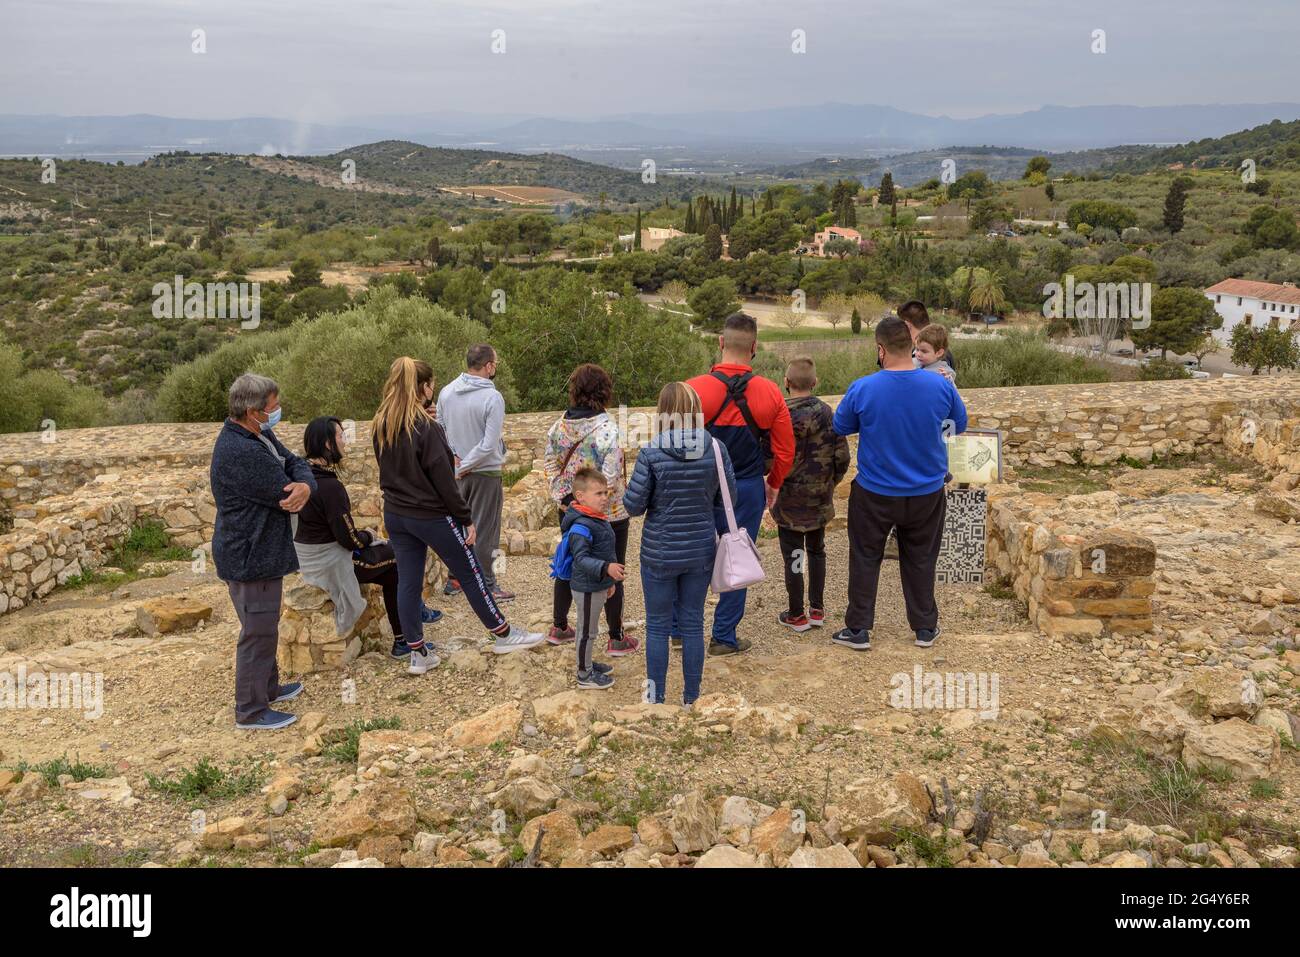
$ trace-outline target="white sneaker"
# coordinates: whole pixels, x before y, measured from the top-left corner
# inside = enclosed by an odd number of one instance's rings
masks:
[[[516,625],[511,625],[509,631],[503,635],[497,637],[493,645],[493,651],[499,655],[530,648],[544,641],[546,637],[541,633],[529,632]]]
[[[437,667],[440,663],[438,656],[432,652],[427,644],[421,650],[411,652],[407,670],[408,674],[421,675]]]

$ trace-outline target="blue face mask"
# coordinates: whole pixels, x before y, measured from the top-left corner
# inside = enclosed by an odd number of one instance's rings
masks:
[[[277,408],[274,412],[270,413],[267,422],[259,424],[262,431],[271,431],[281,420],[282,412],[282,408]]]

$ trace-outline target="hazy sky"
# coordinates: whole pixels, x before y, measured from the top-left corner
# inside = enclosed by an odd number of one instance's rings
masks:
[[[879,103],[921,113],[966,116],[1033,109],[1043,105],[1236,103],[1296,100],[1295,62],[1300,3],[1294,0],[802,0],[119,0],[0,0],[0,113],[151,114],[205,118],[259,115],[323,122],[381,114],[459,110],[588,118],[615,113],[759,108],[824,102]],[[791,53],[791,32],[806,30],[807,53]],[[1106,30],[1106,54],[1090,53],[1093,30]],[[192,53],[191,31],[206,30],[207,53]],[[506,53],[492,54],[491,33],[505,30]]]

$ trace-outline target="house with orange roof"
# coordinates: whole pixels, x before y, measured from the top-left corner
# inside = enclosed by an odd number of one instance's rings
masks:
[[[824,230],[816,233],[812,242],[804,244],[797,250],[815,256],[822,257],[826,256],[825,247],[829,242],[838,239],[844,239],[857,243],[860,249],[863,243],[862,235],[856,230],[848,227],[830,226]]]
[[[1225,344],[1229,341],[1234,327],[1243,322],[1254,328],[1276,328],[1293,331],[1299,327],[1295,324],[1300,317],[1300,290],[1292,282],[1276,283],[1238,279],[1223,280],[1203,290],[1223,320],[1222,326],[1212,334]]]

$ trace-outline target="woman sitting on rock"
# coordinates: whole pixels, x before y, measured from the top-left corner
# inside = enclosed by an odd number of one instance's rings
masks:
[[[400,660],[410,655],[398,613],[398,572],[395,554],[390,544],[370,531],[358,528],[352,518],[349,494],[335,472],[343,458],[348,442],[339,418],[324,416],[313,419],[305,429],[303,440],[305,456],[316,480],[318,490],[299,513],[294,542],[303,579],[328,593],[334,606],[337,634],[348,635],[367,607],[359,587],[363,582],[381,585],[385,608],[394,637],[391,656]],[[441,612],[423,607],[422,622],[431,623],[441,619]]]
[[[393,362],[372,427],[372,441],[379,468],[379,481],[383,496],[384,524],[390,534],[399,570],[398,603],[405,636],[412,649],[407,672],[422,675],[439,664],[439,659],[424,645],[420,618],[422,584],[428,549],[433,550],[460,584],[474,612],[495,640],[493,650],[499,654],[525,649],[543,641],[543,635],[509,624],[485,581],[473,549],[476,530],[455,476],[452,452],[441,425],[425,409],[435,395],[432,368],[425,362],[402,356]]]

